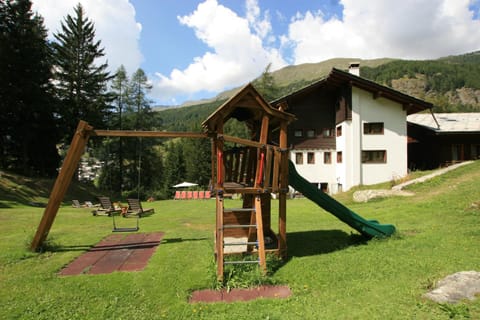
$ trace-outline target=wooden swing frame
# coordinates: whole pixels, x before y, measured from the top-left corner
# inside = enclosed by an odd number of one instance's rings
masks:
[[[38,251],[43,245],[49,233],[65,195],[80,161],[80,159],[84,152],[90,137],[135,137],[158,138],[209,138],[208,134],[192,132],[172,132],[150,131],[135,131],[113,130],[95,130],[86,121],[80,120],[65,159],[53,187],[46,207],[33,239],[30,247],[32,251]]]

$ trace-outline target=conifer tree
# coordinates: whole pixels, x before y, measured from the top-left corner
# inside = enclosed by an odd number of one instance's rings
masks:
[[[266,67],[261,76],[256,82],[255,85],[256,88],[264,98],[266,101],[270,101],[278,97],[278,93],[279,89],[277,86],[270,70],[271,68],[271,63],[269,63]]]
[[[127,73],[124,66],[122,64],[117,71],[112,81],[111,89],[116,107],[117,120],[113,127],[123,131],[122,115],[125,109],[128,104],[128,99],[129,95],[128,88],[129,85]],[[118,184],[117,188],[121,193],[123,190],[123,170],[124,166],[123,151],[123,138],[119,136],[118,143]]]
[[[47,41],[47,32],[43,24],[43,20],[39,15],[32,13],[30,0],[0,0],[0,167],[16,171],[28,175],[36,175],[49,176],[55,174],[59,159],[56,147],[57,138],[54,117],[54,102],[51,83],[51,56]]]
[[[100,59],[105,56],[100,40],[95,40],[95,30],[94,23],[86,17],[82,6],[78,4],[74,9],[74,16],[67,15],[61,25],[61,31],[54,35],[56,40],[53,44],[54,54],[56,88],[62,109],[60,111],[64,132],[65,142],[69,143],[79,120],[84,120],[95,127],[100,128],[104,127],[110,106],[111,96],[107,91],[107,83],[112,78],[107,71],[108,64]]]

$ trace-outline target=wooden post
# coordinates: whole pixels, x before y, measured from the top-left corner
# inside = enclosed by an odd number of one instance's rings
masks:
[[[222,281],[224,274],[224,246],[223,248],[224,242],[224,233],[223,226],[224,222],[223,211],[223,194],[219,195],[217,192],[216,201],[216,229],[215,233],[216,241],[217,269],[217,280]]]
[[[287,212],[287,204],[286,206],[288,183],[288,153],[285,151],[281,153],[280,168],[280,182],[279,205],[279,252],[281,257],[286,258],[287,252],[286,226]],[[282,122],[280,126],[280,130],[279,145],[281,149],[287,150],[287,122]]]
[[[267,270],[266,265],[266,257],[265,248],[263,224],[263,218],[262,205],[261,196],[257,195],[255,198],[255,212],[257,228],[258,253],[259,257],[260,266],[263,273],[265,274]]]
[[[31,250],[36,251],[42,246],[47,237],[58,211],[60,205],[64,197],[71,182],[73,175],[76,171],[80,159],[84,151],[88,141],[89,135],[93,128],[84,121],[80,121],[61,169],[58,175],[52,190],[45,210],[31,245]]]
[[[219,281],[223,280],[224,266],[224,234],[223,227],[224,223],[223,182],[225,176],[224,165],[225,160],[223,156],[224,143],[222,139],[215,138],[214,154],[216,163],[216,177],[215,181],[216,199],[216,226],[215,235],[216,239],[215,244],[216,248],[217,272],[217,278]],[[223,134],[223,123],[216,123],[217,134]],[[223,155],[219,158],[219,153]]]

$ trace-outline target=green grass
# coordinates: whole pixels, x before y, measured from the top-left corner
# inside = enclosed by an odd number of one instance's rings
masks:
[[[58,277],[58,271],[83,252],[111,233],[111,217],[93,217],[88,209],[73,209],[67,204],[61,208],[49,236],[49,251],[39,254],[27,250],[44,209],[10,202],[9,207],[0,207],[0,319],[274,319],[480,319],[480,301],[464,302],[454,305],[437,304],[422,298],[423,294],[444,276],[462,270],[479,270],[480,216],[480,161],[428,181],[408,188],[415,193],[414,197],[381,199],[366,203],[353,203],[350,192],[339,196],[346,205],[363,217],[397,225],[398,233],[390,239],[365,241],[353,230],[306,199],[288,200],[288,260],[271,275],[272,282],[290,285],[294,295],[287,299],[262,299],[249,302],[205,304],[188,304],[187,300],[192,290],[212,287],[215,279],[215,267],[213,255],[213,236],[215,213],[215,201],[159,201],[151,203],[157,213],[140,220],[141,232],[163,231],[166,235],[144,271],[138,272]],[[227,200],[226,206],[239,206],[238,200]],[[277,201],[272,201],[273,212],[277,210]],[[275,214],[272,225],[276,225]]]

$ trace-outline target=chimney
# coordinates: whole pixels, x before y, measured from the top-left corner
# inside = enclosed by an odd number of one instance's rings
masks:
[[[358,62],[351,62],[349,66],[349,73],[358,76],[360,76],[360,63]]]

